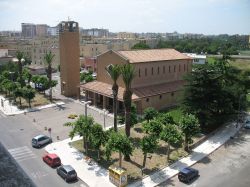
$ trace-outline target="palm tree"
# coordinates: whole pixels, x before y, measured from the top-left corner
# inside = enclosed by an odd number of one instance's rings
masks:
[[[49,90],[50,88],[49,95],[50,100],[52,103],[52,84],[51,86],[52,78],[52,62],[55,55],[51,53],[51,50],[48,54],[47,51],[44,57],[44,59],[47,65],[48,65],[47,70],[47,76],[49,80]]]
[[[126,64],[121,67],[121,73],[123,81],[125,85],[125,90],[123,96],[124,103],[125,109],[125,128],[127,137],[131,136],[130,135],[131,117],[131,112],[132,94],[133,94],[131,89],[131,85],[133,78],[134,80],[135,75],[135,71],[134,67],[130,64]]]
[[[20,51],[17,51],[16,53],[16,57],[18,60],[18,67],[20,82],[22,88],[23,84],[22,73],[22,69],[23,63],[22,65],[22,60],[24,57],[24,53]]]
[[[109,75],[113,81],[112,92],[113,90],[113,104],[114,120],[114,129],[117,133],[117,100],[118,90],[119,88],[117,84],[117,81],[121,73],[121,69],[119,65],[111,65],[113,64],[110,65],[105,68]]]

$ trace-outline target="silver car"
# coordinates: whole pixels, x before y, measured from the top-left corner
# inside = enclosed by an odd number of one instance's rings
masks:
[[[32,146],[35,147],[39,148],[44,145],[52,142],[52,139],[49,137],[45,135],[39,135],[33,138],[32,139]]]

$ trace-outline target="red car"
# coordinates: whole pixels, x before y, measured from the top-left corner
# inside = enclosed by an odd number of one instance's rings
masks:
[[[54,167],[59,166],[61,165],[61,161],[59,157],[55,154],[47,154],[43,156],[43,161],[49,165],[49,166]]]

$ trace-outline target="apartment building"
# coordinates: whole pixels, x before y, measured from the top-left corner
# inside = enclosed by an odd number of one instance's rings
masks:
[[[92,82],[81,85],[80,88],[85,92],[87,100],[91,100],[94,106],[107,109],[112,113],[112,81],[104,68],[111,64],[124,64],[129,63],[135,68],[136,74],[131,86],[133,91],[132,100],[136,104],[138,113],[142,114],[143,110],[148,107],[153,107],[159,110],[178,104],[178,99],[184,84],[183,76],[191,71],[192,61],[193,59],[173,49],[155,49],[151,50],[118,51],[111,50],[97,56],[97,81]],[[119,91],[118,96],[118,112],[123,112],[123,102],[124,84],[121,77],[118,80]]]
[[[36,27],[36,36],[39,37],[43,37],[47,36],[47,33],[48,25],[44,24],[37,24]]]
[[[124,39],[133,39],[137,38],[135,33],[129,32],[120,32],[117,34],[117,38]]]
[[[22,32],[22,36],[25,38],[32,38],[36,36],[36,25],[32,23],[23,23],[21,24]]]

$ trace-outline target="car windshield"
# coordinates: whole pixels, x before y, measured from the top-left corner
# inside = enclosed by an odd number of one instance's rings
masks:
[[[68,172],[69,175],[73,175],[77,173],[73,170]]]

